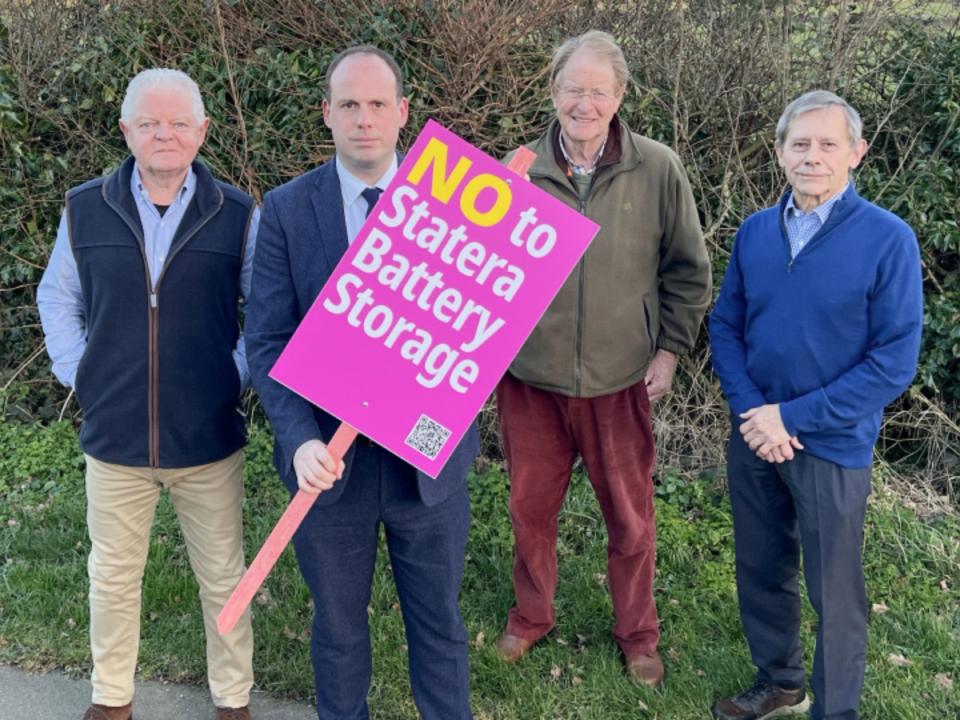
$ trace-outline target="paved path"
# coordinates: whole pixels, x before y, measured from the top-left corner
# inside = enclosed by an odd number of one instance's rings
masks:
[[[60,672],[41,674],[31,674],[14,667],[0,665],[0,720],[80,720],[90,700],[90,687],[87,679],[73,679]],[[214,720],[214,709],[206,689],[194,686],[137,681],[133,715],[135,720]],[[255,692],[251,700],[251,710],[254,720],[316,720],[316,711],[309,704],[276,700]]]

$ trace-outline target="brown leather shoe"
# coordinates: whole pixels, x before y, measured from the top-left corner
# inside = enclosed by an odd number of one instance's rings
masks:
[[[251,714],[248,706],[237,708],[230,708],[216,707],[216,720],[251,720]]]
[[[626,662],[628,675],[635,681],[646,684],[651,687],[656,687],[660,685],[663,679],[664,673],[664,667],[661,659],[657,651],[649,655],[640,654],[627,657]]]
[[[131,720],[132,716],[132,703],[127,704],[119,707],[96,704],[92,704],[85,713],[82,720]]]
[[[516,662],[522,658],[536,642],[505,632],[495,641],[494,647],[498,656],[504,661],[510,663]]]

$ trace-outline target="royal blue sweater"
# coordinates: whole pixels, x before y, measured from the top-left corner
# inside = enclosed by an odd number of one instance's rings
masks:
[[[884,408],[907,388],[915,375],[923,319],[921,266],[915,234],[900,218],[859,197],[851,185],[832,211],[827,222],[792,261],[782,216],[788,194],[777,205],[747,217],[737,234],[724,281],[709,323],[714,367],[732,411],[737,414],[765,404],[779,404],[782,420],[790,435],[798,436],[808,453],[849,468],[870,466]]]

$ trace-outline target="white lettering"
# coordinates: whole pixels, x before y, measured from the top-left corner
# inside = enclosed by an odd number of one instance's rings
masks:
[[[325,299],[323,303],[324,308],[330,312],[338,315],[348,310],[350,306],[350,295],[347,289],[352,286],[357,287],[362,286],[362,280],[357,276],[349,273],[341,276],[337,281],[336,288],[339,298],[338,303],[333,303],[330,298]]]
[[[382,258],[392,247],[390,237],[375,227],[370,232],[352,260],[352,265],[363,272],[372,273],[378,270],[382,262]]]
[[[408,186],[402,185],[395,190],[391,196],[391,204],[395,214],[392,216],[387,214],[386,210],[381,210],[378,215],[378,220],[389,227],[397,227],[402,224],[406,216],[406,210],[403,205],[403,199],[417,200],[418,195],[415,189]]]

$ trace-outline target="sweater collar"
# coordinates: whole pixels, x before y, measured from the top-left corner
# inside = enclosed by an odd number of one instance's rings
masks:
[[[790,219],[793,214],[804,215],[815,214],[819,219],[821,224],[825,224],[829,217],[834,207],[842,198],[846,191],[851,186],[849,181],[841,192],[822,203],[808,212],[802,211],[796,203],[795,192],[789,191],[785,209],[785,218]]]
[[[854,188],[854,184],[851,179],[846,189],[836,200],[831,210],[827,220],[816,233],[815,237],[819,237],[827,233],[850,215],[862,200]],[[783,224],[788,203],[792,195],[792,190],[788,188],[781,197],[778,203],[778,211],[781,224]]]
[[[625,122],[616,114],[611,121],[607,142],[597,166],[596,175],[601,174],[604,169],[616,166],[622,170],[632,169],[644,160],[635,137]],[[538,155],[529,171],[531,176],[548,177],[562,183],[568,183],[568,165],[559,144],[560,124],[554,117],[549,125],[545,134],[528,147]]]
[[[112,207],[121,209],[133,217],[138,217],[132,190],[133,175],[135,171],[135,159],[130,155],[117,170],[106,178],[102,188],[103,197]],[[190,166],[196,182],[193,200],[202,218],[213,213],[222,205],[222,193],[212,175],[202,162],[195,159]]]

